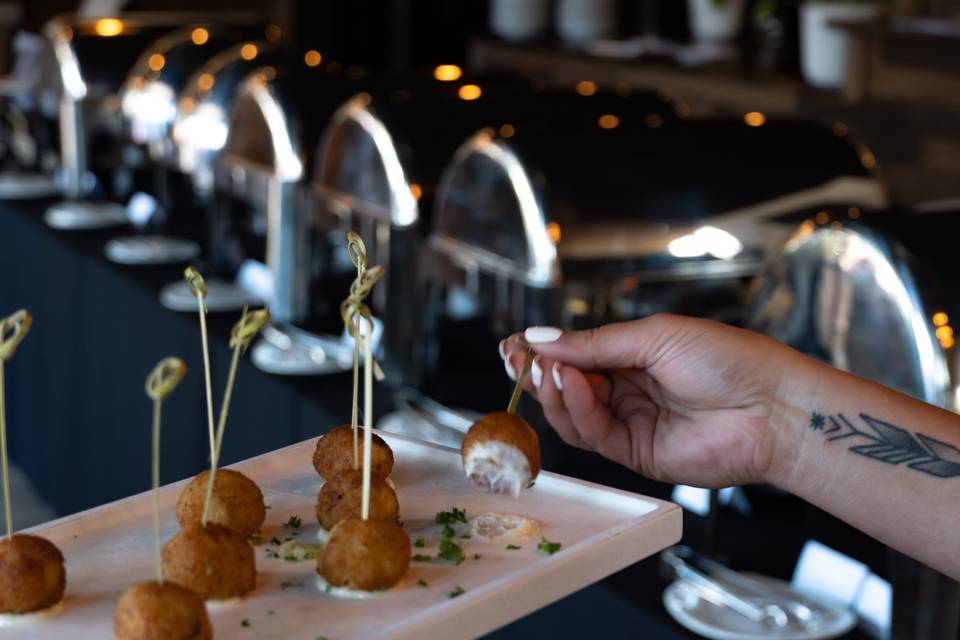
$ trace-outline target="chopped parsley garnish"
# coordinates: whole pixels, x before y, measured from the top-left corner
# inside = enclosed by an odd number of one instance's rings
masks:
[[[465,590],[461,587],[458,584],[454,590],[450,592],[449,597],[451,598],[455,598],[460,596],[464,594]]]
[[[267,614],[270,615],[274,615],[275,613],[275,611],[271,610],[267,610]]]
[[[299,528],[301,525],[301,518],[297,515],[291,515],[288,520],[283,526],[294,528]]]
[[[506,547],[507,550],[517,550],[522,549],[522,547],[518,545],[512,544],[508,544]]]
[[[537,548],[547,554],[552,555],[558,551],[559,551],[561,547],[561,543],[557,542],[553,542],[543,537]]]
[[[479,560],[482,556],[481,554],[477,553],[476,552],[473,556],[474,561],[475,560]]]
[[[456,533],[454,529],[449,524],[445,524],[442,531],[442,538],[452,538]]]
[[[303,586],[303,583],[297,582],[289,582],[285,581],[281,583],[281,589],[284,590],[290,588]]]
[[[472,535],[468,533],[466,533],[462,535],[459,537],[462,539],[471,539],[472,537]]]
[[[417,554],[412,557],[412,561],[421,562],[429,562],[433,559],[432,556],[420,554]]]
[[[325,593],[331,593],[332,589],[332,587],[330,584],[326,584],[325,587]]]
[[[257,546],[262,545],[264,541],[260,532],[258,531],[251,535],[249,540],[252,545]]]
[[[419,579],[417,583],[418,586],[423,587],[427,587],[429,586],[427,582],[425,580],[421,579]]]
[[[272,549],[268,549],[266,554],[267,558],[276,559],[280,557],[278,553]]]
[[[289,554],[284,555],[284,560],[287,561],[294,562],[298,561],[298,557],[296,555],[287,553]]]
[[[425,539],[422,537],[418,537],[413,544],[413,546],[417,548],[421,548],[425,547]]]
[[[435,521],[438,524],[450,524],[458,522],[467,523],[465,510],[458,509],[457,507],[453,507],[451,511],[441,511],[436,514]]]
[[[458,565],[464,561],[464,553],[460,545],[449,539],[445,539],[441,541],[438,557],[453,562]]]
[[[244,618],[246,619],[242,619],[241,624],[242,627],[251,627],[251,625],[248,619]]]
[[[270,544],[274,545],[279,546],[281,545],[281,541],[276,537],[273,537],[270,542]]]

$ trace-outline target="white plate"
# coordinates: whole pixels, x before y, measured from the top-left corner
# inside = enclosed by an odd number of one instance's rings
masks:
[[[259,369],[275,375],[321,375],[344,372],[353,368],[353,351],[351,347],[344,344],[339,337],[314,335],[292,327],[277,327],[269,325],[263,329],[263,336],[251,350],[251,361]]]
[[[157,265],[183,263],[193,260],[201,254],[201,247],[193,241],[162,236],[136,236],[112,239],[106,243],[104,251],[106,257],[113,262],[130,265]]]
[[[207,288],[206,305],[208,312],[240,312],[244,306],[253,307],[261,306],[261,302],[244,289],[231,283],[218,280],[204,280]],[[166,308],[177,312],[197,313],[197,301],[183,280],[178,280],[163,287],[159,295],[160,303]]]
[[[681,509],[673,504],[545,472],[520,498],[483,493],[464,477],[458,451],[381,432],[395,453],[396,465],[392,476],[400,501],[400,514],[410,538],[425,537],[427,544],[413,552],[436,556],[440,532],[433,516],[454,506],[465,509],[468,518],[488,511],[518,513],[540,521],[543,536],[563,544],[562,550],[549,557],[536,549],[538,539],[523,543],[519,551],[474,539],[457,538],[468,558],[459,566],[444,562],[414,562],[400,585],[368,600],[338,599],[318,588],[314,560],[295,562],[267,558],[267,545],[256,547],[258,578],[256,591],[235,605],[210,611],[217,638],[397,638],[418,640],[473,638],[500,627],[678,542],[681,534]],[[112,637],[112,618],[116,602],[127,586],[153,578],[151,495],[147,492],[29,530],[54,542],[64,553],[67,565],[67,593],[62,616],[13,631],[0,630],[0,638],[66,638],[88,640]],[[232,466],[257,481],[270,508],[262,535],[265,540],[298,532],[297,540],[316,545],[318,530],[313,507],[321,481],[311,464],[315,438]],[[175,507],[185,480],[160,490],[161,534],[165,542],[176,533]],[[282,527],[291,515],[301,516],[303,525],[297,530]],[[148,447],[149,425],[143,425],[143,447]],[[458,586],[465,591],[459,598],[449,596]]]
[[[728,608],[719,606],[702,599],[681,581],[677,580],[668,586],[663,595],[664,605],[670,615],[680,624],[694,633],[713,640],[825,640],[843,635],[852,629],[857,621],[857,615],[847,608],[822,601],[806,594],[798,595],[798,599],[814,602],[827,613],[821,626],[816,632],[808,632],[795,629],[772,629],[768,626],[754,622]],[[790,584],[767,576],[748,574],[755,580],[769,584],[778,591],[790,590]]]
[[[118,204],[109,202],[66,201],[52,205],[44,214],[44,219],[47,225],[54,229],[67,230],[88,230],[106,228],[128,224],[129,220],[126,208]]]
[[[52,177],[39,174],[6,173],[0,175],[0,200],[18,200],[42,198],[52,196],[61,192],[60,188]]]

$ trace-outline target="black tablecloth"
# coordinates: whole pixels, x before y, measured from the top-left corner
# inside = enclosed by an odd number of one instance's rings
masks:
[[[101,253],[106,240],[124,231],[60,232],[45,228],[41,218],[47,202],[0,203],[0,314],[27,307],[36,317],[30,334],[6,369],[11,460],[27,473],[43,497],[62,515],[131,495],[149,488],[149,431],[151,404],[142,391],[145,377],[159,359],[173,354],[187,361],[189,378],[164,405],[162,479],[163,484],[193,475],[205,466],[208,454],[200,340],[196,314],[169,312],[157,302],[161,286],[181,278],[182,267],[124,267],[107,262]],[[264,374],[243,359],[240,366],[223,451],[224,465],[318,435],[350,418],[350,375],[315,378],[283,378]],[[669,619],[660,602],[664,583],[659,577],[657,558],[651,558],[495,633],[497,638],[580,637],[596,634],[608,637],[695,638]],[[723,510],[717,523],[716,552],[736,567],[788,578],[804,541],[810,536],[865,561],[882,574],[884,547],[794,500],[759,492],[752,494],[759,513],[750,519]],[[545,459],[547,469],[667,499],[671,487],[643,479],[592,454],[564,448],[550,431],[542,431]],[[236,314],[209,315],[215,407],[219,407],[229,361],[228,336]],[[704,519],[685,514],[685,540],[697,545],[705,534]],[[487,389],[507,389],[498,363]],[[389,395],[380,389],[377,414],[390,409]]]

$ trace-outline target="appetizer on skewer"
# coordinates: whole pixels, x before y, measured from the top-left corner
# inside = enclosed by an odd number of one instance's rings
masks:
[[[20,310],[0,321],[0,462],[2,466],[3,495],[7,533],[0,545],[0,624],[21,624],[55,613],[65,591],[66,579],[63,554],[53,543],[41,537],[23,534],[13,535],[12,511],[7,453],[4,376],[4,363],[12,358],[17,348],[28,332],[32,321],[31,315],[24,310]]]
[[[363,465],[356,471],[348,470],[328,478],[318,497],[317,515],[323,525],[325,517],[331,523],[336,515],[341,517],[333,527],[323,551],[317,562],[317,573],[332,587],[369,592],[387,589],[397,584],[408,572],[411,559],[411,546],[409,538],[397,521],[398,507],[395,494],[384,477],[373,474],[372,393],[374,365],[371,341],[372,319],[369,307],[362,300],[384,272],[380,268],[366,269],[366,254],[362,239],[350,232],[348,250],[357,270],[357,277],[341,310],[345,325],[355,340],[354,363],[354,399],[351,442],[353,468],[357,469],[361,457]],[[359,352],[362,343],[364,355],[364,409],[363,446],[359,446],[356,430],[358,422]],[[350,502],[342,515],[339,509],[329,507],[341,495]],[[355,513],[354,502],[358,480],[360,485],[359,515]],[[368,332],[361,332],[361,321],[367,321]],[[382,509],[386,519],[376,519]],[[393,456],[390,451],[389,460],[392,469]]]
[[[334,428],[319,438],[313,457],[313,465],[321,477],[329,479],[341,472],[359,469],[359,464],[354,463],[354,428],[350,425],[344,424]],[[394,456],[392,451],[385,441],[378,435],[372,433],[371,472],[385,477],[391,474],[394,463]],[[358,458],[363,456],[362,452],[358,452]],[[363,447],[361,442],[358,449]]]
[[[461,445],[461,456],[466,475],[476,484],[492,492],[508,493],[517,496],[535,480],[540,470],[541,462],[538,436],[531,426],[515,413],[525,379],[529,372],[533,356],[533,350],[529,348],[523,369],[517,380],[507,411],[486,414],[471,426]]]
[[[130,586],[121,597],[114,614],[114,631],[118,640],[209,640],[212,636],[212,628],[203,600],[194,591],[172,582],[164,582],[160,545],[158,496],[159,474],[160,413],[162,400],[173,391],[186,372],[186,365],[178,358],[166,358],[160,362],[147,379],[146,392],[154,400],[152,471],[156,579]]]
[[[262,494],[252,481],[233,483],[234,496],[247,514],[226,513],[231,522],[241,521],[240,515],[258,516],[243,523],[245,532],[234,530],[213,521],[214,489],[217,484],[219,458],[239,357],[269,318],[268,312],[263,310],[247,313],[246,309],[233,329],[230,342],[233,352],[227,383],[211,456],[211,467],[206,477],[205,494],[198,521],[193,521],[194,513],[186,513],[190,518],[181,531],[169,541],[163,550],[163,573],[168,578],[195,591],[206,600],[221,600],[242,596],[254,589],[256,573],[254,550],[248,540],[246,531],[257,518],[262,523],[261,513],[265,513]],[[220,504],[229,506],[228,496],[220,495]],[[189,495],[184,502],[188,503],[193,499]],[[228,480],[223,486],[230,486]]]
[[[177,519],[183,529],[208,521],[234,530],[247,537],[259,530],[265,520],[266,509],[262,492],[253,480],[238,471],[216,469],[216,461],[222,441],[223,424],[219,426],[219,433],[215,432],[214,424],[207,335],[205,318],[206,310],[205,305],[206,287],[203,277],[194,267],[188,267],[184,274],[189,290],[197,297],[201,331],[205,378],[211,469],[200,472],[184,489],[178,501]],[[269,318],[265,310],[247,314],[245,309],[242,322],[247,319],[257,325],[245,343],[236,345],[233,337],[230,344],[234,349],[234,361],[238,358],[255,333]],[[221,413],[221,422],[225,424],[225,413],[228,409],[232,381],[231,377]],[[235,373],[236,364],[231,363],[231,376]],[[212,492],[208,501],[207,496],[208,491]]]

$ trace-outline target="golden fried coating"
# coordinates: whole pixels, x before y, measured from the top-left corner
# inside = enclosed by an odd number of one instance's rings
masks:
[[[317,443],[313,458],[314,467],[321,476],[328,479],[332,477],[341,471],[353,469],[354,465],[353,436],[352,428],[348,423],[334,428],[320,438]],[[394,463],[393,452],[384,440],[376,434],[372,434],[371,463],[371,471],[378,475],[389,476],[392,471]],[[362,464],[363,454],[363,437],[362,430],[358,430],[360,464]]]
[[[266,512],[263,495],[256,483],[242,473],[228,469],[219,469],[216,474],[207,520],[233,530],[247,537],[256,532],[263,524]],[[200,525],[210,471],[206,470],[194,477],[186,486],[180,496],[177,507],[177,518],[182,528]]]
[[[127,589],[118,602],[114,617],[114,630],[117,640],[209,640],[213,637],[211,623],[202,598],[192,591],[172,582],[159,583],[152,581],[138,584]]]
[[[505,412],[488,413],[471,426],[461,445],[461,454],[464,468],[474,481],[493,490],[501,490],[511,482],[504,476],[515,475],[521,471],[517,466],[524,458],[529,468],[529,474],[521,488],[525,488],[528,483],[537,477],[541,466],[540,451],[538,437],[534,429],[519,416]],[[513,452],[518,452],[523,457],[519,460],[513,459]]]
[[[325,482],[318,494],[315,508],[318,521],[325,528],[330,530],[341,520],[348,517],[360,517],[362,498],[362,470],[348,470],[341,472]],[[385,477],[371,474],[369,516],[373,520],[389,520],[397,522],[399,514],[399,504],[395,491],[386,481]]]
[[[242,596],[254,589],[256,572],[254,550],[245,537],[238,533],[216,524],[208,523],[206,527],[192,526],[183,529],[166,544],[162,552],[164,577],[193,591],[206,600],[225,599]]]
[[[411,558],[411,546],[408,536],[395,521],[361,520],[357,518],[349,518],[340,521],[333,529],[318,563],[317,571],[332,585],[370,591],[387,589],[398,583],[408,571]]]
[[[59,602],[64,594],[66,578],[63,555],[55,545],[46,539],[32,535],[18,534],[9,539],[0,540],[0,613],[13,614],[22,614],[45,609]]]

